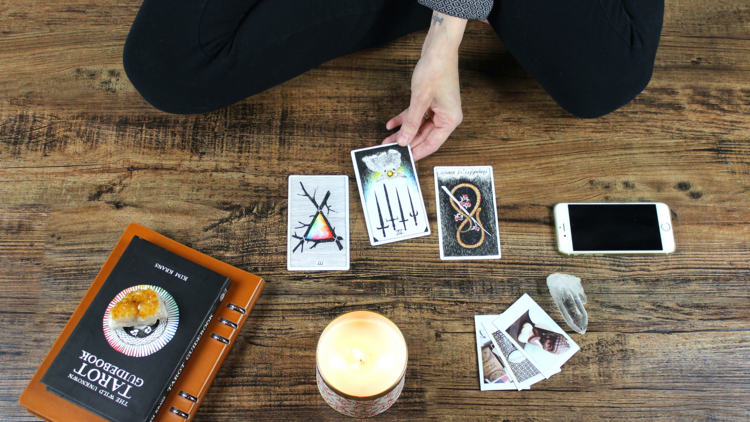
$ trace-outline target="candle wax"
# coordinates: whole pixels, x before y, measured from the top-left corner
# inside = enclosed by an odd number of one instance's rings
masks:
[[[371,397],[386,391],[397,383],[403,374],[407,359],[407,350],[403,336],[396,326],[388,319],[376,313],[360,311],[346,314],[333,321],[322,333],[318,344],[317,361],[321,374],[330,386],[347,395],[358,397]]]

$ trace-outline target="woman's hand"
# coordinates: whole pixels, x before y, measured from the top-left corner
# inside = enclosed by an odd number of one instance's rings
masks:
[[[437,11],[433,13],[432,24],[424,42],[421,57],[413,72],[411,88],[411,98],[409,108],[387,122],[386,126],[388,130],[401,126],[400,130],[384,140],[383,144],[395,142],[402,146],[411,144],[414,159],[418,160],[436,151],[462,121],[458,66],[458,49],[468,20],[442,14]]]

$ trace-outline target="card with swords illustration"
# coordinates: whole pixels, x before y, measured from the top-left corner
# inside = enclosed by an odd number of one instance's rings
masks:
[[[473,259],[501,259],[501,251],[493,170],[491,166],[467,166],[445,167],[436,166],[434,170],[438,230],[441,260]]]
[[[345,175],[325,176],[312,176],[290,175],[289,179],[288,196],[288,226],[287,267],[289,271],[302,270],[348,270],[350,266],[349,213],[349,177]]]
[[[355,150],[351,152],[370,242],[374,246],[428,235],[431,233],[423,199],[410,147],[400,147],[396,143]]]

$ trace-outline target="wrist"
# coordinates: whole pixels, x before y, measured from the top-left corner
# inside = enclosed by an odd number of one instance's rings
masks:
[[[422,51],[423,56],[428,50],[437,49],[446,52],[458,52],[468,20],[460,18],[434,11],[432,17],[431,25],[425,40]]]

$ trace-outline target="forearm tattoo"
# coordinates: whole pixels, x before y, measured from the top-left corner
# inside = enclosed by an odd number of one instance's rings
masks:
[[[441,25],[445,19],[438,16],[438,12],[434,12],[432,17],[433,23],[433,24],[437,24]]]

